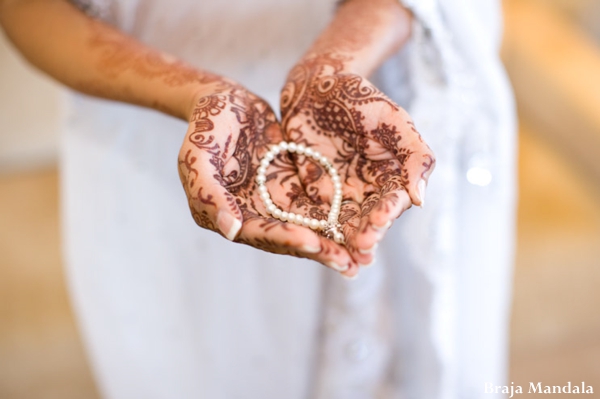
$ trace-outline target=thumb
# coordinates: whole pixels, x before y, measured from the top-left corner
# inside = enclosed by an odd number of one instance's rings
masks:
[[[199,226],[221,233],[228,240],[233,241],[238,235],[242,226],[243,218],[242,213],[233,196],[221,184],[218,178],[220,174],[210,162],[209,154],[202,151],[193,151],[189,149],[179,155],[179,175],[188,198],[189,205],[193,218]]]
[[[426,190],[430,174],[432,173],[435,167],[435,159],[433,154],[430,150],[426,152],[419,152],[411,154],[405,165],[408,176],[408,181],[405,186],[413,204],[422,207],[425,205]]]

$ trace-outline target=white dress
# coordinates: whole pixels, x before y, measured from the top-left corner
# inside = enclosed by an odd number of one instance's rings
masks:
[[[176,158],[187,124],[153,111],[74,94],[62,148],[62,186],[65,256],[73,301],[100,390],[108,399],[371,399],[465,399],[494,397],[484,392],[485,382],[504,386],[506,375],[514,212],[514,114],[511,94],[497,54],[500,37],[499,5],[497,0],[406,0],[416,15],[414,35],[402,53],[391,58],[371,80],[410,112],[422,134],[436,154],[438,162],[428,188],[426,208],[411,208],[394,224],[377,251],[377,263],[351,282],[311,261],[273,255],[234,243],[194,225],[176,170]],[[95,0],[84,8],[146,43],[179,56],[197,66],[236,79],[277,107],[279,92],[287,72],[331,18],[335,0],[163,0]]]

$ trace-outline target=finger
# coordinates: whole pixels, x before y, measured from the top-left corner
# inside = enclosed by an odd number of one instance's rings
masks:
[[[342,277],[352,280],[358,277],[360,266],[356,263],[351,263],[351,264],[348,270],[342,273],[341,272]]]
[[[432,173],[435,166],[435,159],[432,153],[428,152],[429,153],[417,153],[411,154],[410,158],[407,161],[405,167],[407,179],[405,187],[409,194],[413,204],[422,207],[425,205],[426,191],[430,174]]]
[[[431,174],[435,167],[435,157],[432,151],[422,139],[413,122],[409,119],[406,123],[410,136],[409,148],[411,149],[409,154],[403,150],[399,149],[397,156],[402,165],[406,180],[404,184],[410,196],[412,203],[418,206],[423,207],[425,203],[425,198],[427,183]],[[407,143],[403,141],[399,142],[399,146],[406,147]]]
[[[288,193],[289,202],[286,210],[290,219],[290,213],[298,220],[299,216],[304,227],[308,228],[310,220],[314,219],[319,220],[327,220],[329,209],[325,208],[329,206],[325,204],[318,205],[312,201],[299,185],[299,182],[291,182],[292,190]],[[344,249],[344,253],[349,253],[343,246],[334,242],[334,241],[323,236],[319,232],[315,232],[320,237],[322,250],[319,254],[319,258],[326,257],[330,254],[330,251],[334,251],[340,248]],[[326,259],[322,260],[315,258],[317,260],[338,271],[347,271],[350,265],[351,257],[342,257],[336,256],[335,259]]]
[[[362,216],[367,218],[369,223],[377,228],[382,228],[400,216],[402,212],[411,206],[411,199],[405,188],[402,184],[402,180],[400,176],[394,176],[386,181],[378,193],[374,193],[363,203],[361,208],[362,212]]]
[[[352,260],[345,248],[324,237],[318,235],[313,231],[305,227],[280,221],[273,218],[265,218],[258,215],[247,215],[246,220],[236,241],[247,244],[259,249],[278,254],[285,254],[315,260],[339,272],[348,270]]]
[[[356,250],[353,244],[353,238],[355,235],[357,230],[360,214],[360,206],[355,201],[347,200],[342,202],[340,209],[340,215],[338,219],[339,222],[342,226],[342,232],[344,235],[346,249],[352,258],[352,262],[350,263],[349,268],[345,272],[341,273],[343,277],[350,279],[355,279],[358,275],[361,265],[356,260],[354,254]]]
[[[377,247],[378,243],[382,240],[393,221],[412,205],[411,200],[407,192],[403,190],[397,191],[385,192],[373,195],[363,204],[362,211],[362,215],[355,239],[355,244],[358,254],[352,254],[354,258],[361,263],[365,262],[367,258],[361,256],[373,255]]]
[[[210,153],[202,151],[194,151],[190,148],[183,148],[179,157],[179,172],[182,183],[186,192],[193,217],[198,225],[220,233],[229,240],[233,241],[241,229],[243,220],[242,213],[233,197],[220,183],[215,177],[219,175],[217,171],[210,161]]]
[[[380,229],[375,230],[369,222],[369,211],[378,205],[380,197],[377,192],[368,196],[361,205],[358,211],[357,220],[355,223],[356,227],[354,234],[350,240],[351,255],[355,261],[364,267],[371,265],[374,261],[377,243],[383,236],[378,233]],[[367,238],[365,241],[365,235]]]
[[[351,252],[347,244],[348,243],[347,239],[348,235],[344,231],[344,227],[343,214],[347,211],[342,205],[339,220],[342,225],[342,234],[344,234],[344,243],[340,245],[336,243],[332,238],[324,237],[321,232],[317,232],[321,240],[322,252],[320,255],[326,255],[331,251],[339,248],[343,248],[345,253],[349,254],[348,258],[344,257],[341,261],[336,260],[321,262],[334,269],[343,273],[347,278],[355,275],[358,269],[358,266],[351,255]],[[300,208],[296,206],[293,206],[289,209],[297,215],[305,215],[305,217],[312,217],[321,220],[327,220],[327,213],[323,211],[323,207],[311,207],[308,213],[302,213],[304,208]]]
[[[341,248],[347,256],[339,260],[328,261],[323,264],[339,272],[344,276],[351,277],[355,275],[358,271],[358,266],[351,256],[347,249],[343,246],[336,243],[332,240],[326,237],[320,236],[321,244],[322,251],[320,255],[325,256],[330,253],[337,251]],[[318,261],[320,260],[314,259]]]
[[[358,230],[362,215],[360,206],[356,201],[347,200],[342,203],[339,220],[342,225],[342,229],[346,242],[346,247],[353,259],[359,267],[366,267],[373,263],[374,259],[374,253],[362,253],[357,245]]]

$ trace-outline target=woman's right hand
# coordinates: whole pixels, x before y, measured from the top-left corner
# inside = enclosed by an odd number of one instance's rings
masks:
[[[260,161],[271,145],[276,144],[283,140],[280,126],[274,113],[267,103],[238,84],[229,81],[221,80],[196,95],[188,129],[179,154],[179,172],[193,218],[199,226],[218,232],[231,241],[242,243],[270,252],[313,259],[341,272],[347,271],[354,262],[345,248],[305,227],[283,222],[271,217],[267,212],[257,189],[256,176]],[[283,210],[319,219],[327,219],[327,214],[309,199],[299,179],[297,168],[287,154],[281,152],[269,166],[266,185],[275,204]]]

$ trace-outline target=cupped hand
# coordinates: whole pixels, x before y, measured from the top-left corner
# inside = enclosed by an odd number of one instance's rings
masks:
[[[180,176],[194,220],[202,227],[218,232],[230,240],[246,244],[270,252],[314,259],[339,271],[346,271],[353,263],[347,249],[305,227],[283,222],[273,218],[268,214],[259,194],[255,180],[260,161],[271,145],[282,141],[282,132],[275,115],[267,103],[241,86],[229,81],[221,81],[209,91],[197,95],[188,130],[180,151],[178,162]],[[283,153],[278,155],[268,168],[266,185],[275,204],[283,210],[319,219],[327,219],[327,214],[308,197],[298,177],[298,171],[288,154]]]
[[[285,139],[299,143],[318,151],[333,162],[341,177],[343,192],[343,199],[340,216],[347,249],[358,264],[367,265],[373,262],[375,248],[393,221],[412,205],[423,205],[426,185],[435,164],[434,154],[421,137],[408,114],[363,77],[344,71],[344,59],[331,54],[308,56],[291,70],[281,94],[282,127]],[[317,164],[307,157],[298,155],[293,158],[298,168],[301,182],[310,199],[327,210],[331,200],[333,190],[327,174]]]

